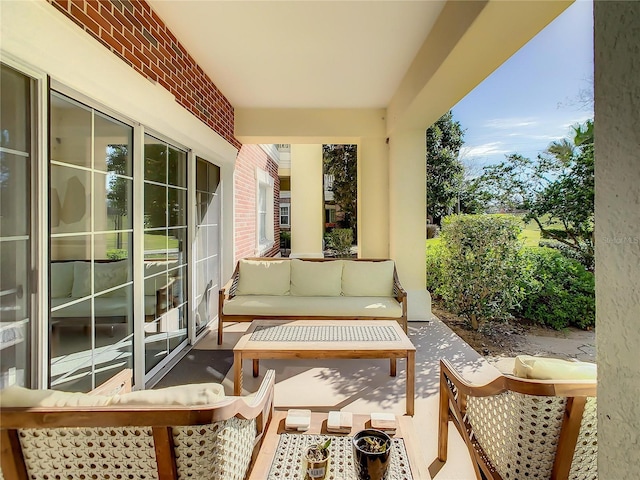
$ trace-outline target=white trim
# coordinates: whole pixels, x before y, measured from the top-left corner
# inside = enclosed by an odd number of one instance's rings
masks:
[[[255,236],[255,256],[262,256],[275,245],[274,235],[274,196],[275,194],[274,189],[275,183],[274,178],[270,176],[268,172],[256,166],[255,176],[256,182],[256,197],[255,207],[256,211]],[[265,229],[266,241],[260,238],[260,192],[261,188],[266,188],[266,196]]]
[[[279,214],[280,222],[280,227],[290,227],[291,223],[291,204],[289,203],[280,203],[280,206],[279,204],[280,209],[284,208],[288,208],[287,219],[288,219],[287,223],[283,223],[282,220],[282,213],[281,209]]]
[[[280,153],[275,144],[259,144],[258,146],[266,153],[268,157],[274,161],[275,163],[279,164],[280,158]]]

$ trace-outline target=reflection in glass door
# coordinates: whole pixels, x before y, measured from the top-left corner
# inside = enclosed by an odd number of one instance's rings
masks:
[[[35,120],[32,115],[34,80],[2,63],[0,75],[0,201],[0,389],[12,385],[31,386],[31,359],[32,293],[30,285],[30,275],[33,269],[33,246],[31,185],[34,166],[32,151],[32,133],[31,126]]]
[[[145,349],[145,373],[149,374],[157,366],[187,339],[187,232],[187,156],[185,152],[149,135],[145,135],[144,154],[144,235]]]
[[[52,92],[50,100],[50,140],[51,148],[49,201],[50,207],[50,388],[72,391],[89,391],[124,369],[133,367],[133,284],[131,247],[133,241],[132,206],[132,148],[133,128],[56,92]]]
[[[219,289],[220,271],[220,258],[219,253],[221,204],[219,188],[220,184],[220,168],[196,156],[196,195],[197,209],[195,249],[194,253],[196,282],[195,289],[195,309],[196,334],[200,333],[218,313],[218,304],[217,293]]]

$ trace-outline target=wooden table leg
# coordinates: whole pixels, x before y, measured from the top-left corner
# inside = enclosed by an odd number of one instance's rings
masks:
[[[259,359],[253,359],[253,377],[255,378],[259,376]]]
[[[395,377],[397,374],[397,359],[395,358],[391,358],[390,361],[390,376]]]
[[[234,395],[239,397],[242,393],[243,373],[242,370],[242,352],[234,352]]]
[[[415,392],[415,351],[408,351],[407,354],[406,377],[406,405],[407,415],[414,416]]]

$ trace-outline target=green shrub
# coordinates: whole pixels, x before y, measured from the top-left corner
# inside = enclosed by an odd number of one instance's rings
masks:
[[[447,307],[453,312],[469,319],[473,328],[478,329],[481,321],[508,318],[512,309],[519,303],[522,294],[519,279],[520,270],[519,253],[522,244],[518,239],[521,229],[521,222],[517,217],[500,215],[456,215],[447,217],[443,220],[441,233],[444,255],[441,256],[442,272],[440,277],[436,276],[440,284],[434,293],[441,296]]]
[[[128,257],[128,251],[124,249],[111,249],[106,252],[106,255],[108,259],[113,260],[118,260],[127,259]]]
[[[568,258],[579,262],[588,270],[593,272],[595,268],[595,260],[593,256],[588,254],[585,249],[579,251],[561,242],[554,240],[540,240],[538,244],[539,247],[547,247],[558,251]]]
[[[521,256],[523,264],[525,270],[521,279],[521,286],[525,295],[518,312],[522,317],[559,329],[572,325],[581,328],[588,328],[595,325],[595,288],[594,275],[586,270],[580,262],[566,257],[559,250],[543,247],[529,247],[522,250]]]
[[[336,256],[341,257],[349,257],[351,254],[351,247],[353,243],[353,231],[350,229],[341,229],[335,228],[326,235],[327,245],[336,252]]]
[[[444,276],[443,265],[444,247],[440,244],[430,245],[426,250],[426,287],[433,295],[439,295],[437,290],[441,287]]]
[[[291,248],[291,236],[290,231],[281,231],[280,234],[280,248]]]

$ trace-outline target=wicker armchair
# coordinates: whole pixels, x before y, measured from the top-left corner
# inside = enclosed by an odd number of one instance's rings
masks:
[[[0,412],[1,475],[5,480],[48,479],[62,478],[67,479],[148,479],[171,480],[179,478],[188,478],[224,480],[244,480],[247,476],[272,415],[275,372],[271,369],[266,374],[257,394],[249,397],[227,397],[215,404],[194,406],[156,406],[150,407],[118,405],[91,407],[2,408]]]
[[[452,421],[465,441],[472,459],[477,479],[583,479],[597,479],[596,459],[597,449],[596,422],[596,380],[532,380],[502,375],[486,385],[474,386],[465,381],[446,360],[441,360],[438,451],[438,458],[442,463],[447,461],[448,421]]]

